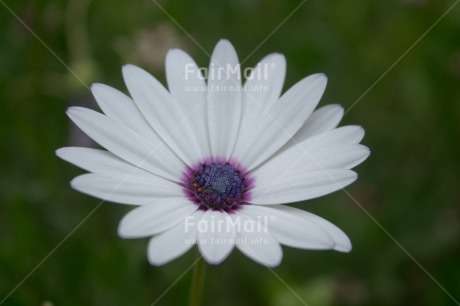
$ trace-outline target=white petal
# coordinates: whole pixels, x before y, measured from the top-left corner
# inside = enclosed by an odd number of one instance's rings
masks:
[[[174,153],[158,135],[149,124],[139,110],[132,99],[116,89],[103,84],[92,84],[91,90],[99,106],[107,116],[120,122],[133,131],[144,137],[161,150],[166,155],[171,156],[175,156]],[[175,158],[176,161],[180,164],[179,160]]]
[[[338,228],[330,222],[303,210],[282,205],[263,206],[253,205],[249,205],[245,207],[244,213],[254,219],[259,219],[267,223],[268,230],[276,238],[279,243],[292,247],[306,249],[334,249],[347,252],[351,250],[351,243],[347,236]]]
[[[312,152],[308,160],[304,160],[304,164],[297,163],[293,168],[296,168],[294,173],[327,169],[350,169],[361,163],[370,155],[370,150],[365,146],[357,144],[348,145],[350,144],[331,146]]]
[[[343,116],[344,110],[342,106],[334,104],[324,106],[314,111],[301,128],[294,136],[295,142],[291,139],[290,143],[298,143],[303,141],[309,138],[317,135],[331,130],[337,127]]]
[[[339,144],[355,144],[360,143],[364,136],[365,132],[363,128],[359,126],[349,125],[351,126],[343,126],[321,134],[312,137],[298,144],[303,146],[306,149],[310,150],[314,148],[318,148],[325,147],[330,145]]]
[[[208,125],[211,148],[214,157],[223,157],[228,158],[233,150],[237,137],[241,118],[242,98],[241,89],[242,89],[238,58],[235,50],[229,41],[225,40],[220,40],[213,51],[209,70],[207,99],[208,105]]]
[[[92,84],[91,90],[99,106],[107,116],[122,123],[132,130],[149,139],[154,143],[163,143],[159,137],[148,123],[135,104],[133,100],[121,92],[109,86],[102,84]]]
[[[260,221],[249,217],[242,213],[238,213],[238,217],[241,218],[241,222],[242,226],[237,227],[237,236],[239,240],[236,246],[241,252],[258,263],[268,267],[274,267],[280,264],[283,255],[281,247],[276,239],[265,228],[260,231],[256,225]],[[251,230],[251,224],[255,224],[255,230]]]
[[[170,151],[163,150],[161,143],[156,145],[149,140],[135,133],[119,122],[99,113],[85,108],[77,107],[70,107],[67,112],[72,121],[90,137],[111,152],[123,159],[138,167],[158,175],[172,180],[179,181],[185,166],[176,156],[170,154]]]
[[[291,167],[293,167],[292,163],[297,162],[301,162],[303,157],[312,155],[314,152],[318,152],[329,147],[348,144],[358,144],[364,136],[364,129],[359,126],[344,126],[311,137],[301,142],[298,142],[294,140],[287,144],[268,160],[259,168],[263,168],[274,161],[282,160],[281,155],[286,160],[287,155],[291,160]]]
[[[316,215],[303,210],[290,207],[284,205],[280,205],[276,207],[278,210],[282,210],[289,213],[294,213],[298,214],[298,216],[315,223],[319,226],[324,230],[328,232],[333,239],[335,243],[334,250],[342,252],[351,252],[352,246],[350,240],[346,234],[340,229],[332,223]]]
[[[313,111],[320,99],[325,89],[327,81],[326,77],[322,74],[315,74],[304,79],[296,84],[283,95],[264,118],[258,129],[258,137],[256,142],[247,144],[247,151],[240,158],[243,164],[250,170],[261,164],[288,142],[300,128]]]
[[[218,264],[226,259],[233,249],[236,235],[235,228],[232,226],[231,217],[225,212],[209,210],[204,213],[199,225],[198,228],[199,249],[204,259],[210,264]]]
[[[182,110],[185,116],[188,120],[203,152],[204,156],[211,156],[210,146],[208,137],[207,124],[207,116],[206,103],[207,87],[201,71],[192,58],[188,54],[181,50],[177,49],[173,49],[168,52],[166,59],[166,74],[169,91]]]
[[[326,169],[350,169],[361,163],[369,156],[370,152],[367,147],[357,144],[337,144],[310,150],[302,145],[296,145],[282,152],[251,173],[256,180],[257,184],[262,186],[276,179],[276,178]]]
[[[353,182],[357,179],[357,174],[351,170],[337,169],[325,169],[325,170],[303,173],[293,175],[277,177],[267,184],[257,184],[251,191],[251,198],[250,203],[263,205],[268,204],[278,204],[289,203],[306,200],[322,196],[333,192],[343,188]]]
[[[124,204],[138,205],[142,205],[150,203],[156,199],[161,199],[183,197],[183,193],[179,185],[159,177],[152,175],[148,177],[141,178],[137,177],[130,177],[129,173],[122,175],[114,175],[108,176],[90,173],[78,176],[71,181],[71,187],[81,192],[106,201]]]
[[[108,151],[90,148],[76,147],[64,147],[66,148],[61,148],[56,151],[57,156],[87,171],[108,176],[115,175],[122,176],[122,175],[131,177],[142,178],[154,176],[155,175],[136,167],[129,163],[119,158],[115,155]]]
[[[263,114],[269,111],[278,100],[282,90],[286,69],[286,62],[284,56],[280,54],[271,54],[261,60],[254,68],[251,72],[245,84],[245,88],[243,92],[243,108],[239,134],[233,155],[236,158],[242,155],[247,148],[248,144],[254,143],[259,136],[258,132],[258,128],[264,118]]]
[[[177,198],[173,199],[158,199],[155,203],[139,206],[124,216],[119,225],[118,232],[119,236],[123,238],[139,238],[154,235],[162,232],[181,222],[184,222],[184,219],[198,209],[198,207],[186,199]]]
[[[195,244],[197,237],[196,224],[201,218],[203,211],[198,210],[186,217],[195,220],[195,222],[190,224],[186,221],[180,222],[176,225],[162,233],[156,235],[150,239],[148,247],[148,256],[150,263],[157,266],[165,264],[179,257],[188,251]]]
[[[163,86],[154,77],[144,70],[138,67],[131,65],[125,65],[123,68],[123,77],[130,93],[138,107],[149,123],[165,142],[189,165],[194,163],[202,158],[202,152],[188,120],[178,103]]]

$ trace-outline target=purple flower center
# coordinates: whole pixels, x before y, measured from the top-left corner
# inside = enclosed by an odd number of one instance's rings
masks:
[[[248,197],[248,188],[251,184],[242,171],[238,167],[233,165],[228,162],[210,162],[206,163],[201,163],[190,170],[185,179],[186,191],[187,196],[194,202],[199,205],[200,209],[207,210],[209,209],[229,211],[237,210],[241,204],[245,204]]]

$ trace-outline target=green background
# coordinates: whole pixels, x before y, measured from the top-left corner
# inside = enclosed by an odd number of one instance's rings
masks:
[[[367,130],[363,143],[373,151],[370,158],[357,168],[360,179],[347,189],[356,202],[343,191],[296,205],[331,220],[349,235],[355,248],[350,254],[285,249],[283,263],[274,270],[283,282],[267,269],[235,252],[221,265],[207,268],[203,302],[207,305],[302,305],[283,281],[310,306],[343,305],[458,305],[440,286],[460,300],[460,179],[460,4],[454,8],[419,41],[423,34],[447,11],[454,1],[392,0],[324,1],[319,0],[289,1],[238,0],[230,1],[158,1],[167,14],[153,1],[88,0],[46,1],[2,0],[0,4],[0,125],[1,129],[0,174],[0,301],[53,250],[51,254],[14,292],[2,305],[151,305],[189,266],[197,255],[193,251],[163,267],[150,267],[146,257],[147,240],[122,240],[116,235],[117,223],[130,208],[105,203],[73,232],[75,228],[100,202],[72,190],[67,183],[81,171],[55,157],[54,149],[69,145],[94,145],[73,126],[64,113],[71,104],[97,108],[88,90],[64,65],[71,67],[84,83],[100,82],[125,90],[120,67],[125,63],[139,64],[164,82],[164,55],[167,48],[179,47],[188,51],[201,66],[207,66],[210,58],[168,16],[172,16],[206,52],[210,53],[219,38],[228,38],[235,46],[245,66],[252,66],[267,53],[280,52],[286,56],[288,65],[285,89],[308,74],[325,71],[329,78],[328,88],[320,104],[339,103],[349,110],[341,124],[360,124]],[[155,305],[181,305],[186,304],[191,276],[189,271]],[[8,10],[5,4],[35,33],[36,37]]]

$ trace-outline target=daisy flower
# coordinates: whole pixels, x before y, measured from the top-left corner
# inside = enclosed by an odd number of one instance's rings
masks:
[[[123,66],[123,77],[131,97],[107,85],[95,84],[90,88],[103,114],[86,108],[70,107],[66,113],[78,127],[106,150],[76,147],[62,148],[56,151],[59,157],[89,172],[73,179],[70,186],[81,192],[106,201],[137,206],[121,220],[118,232],[123,239],[149,237],[148,258],[153,265],[162,265],[180,256],[196,245],[205,260],[211,264],[220,264],[236,248],[256,262],[271,267],[278,266],[282,259],[282,245],[296,248],[316,250],[331,249],[348,253],[352,247],[349,238],[335,225],[309,212],[284,205],[316,198],[343,188],[356,180],[357,174],[350,169],[364,161],[369,154],[368,148],[359,144],[365,133],[359,125],[336,128],[344,113],[340,105],[329,105],[315,109],[325,89],[327,80],[324,74],[314,74],[303,79],[281,95],[287,65],[282,54],[271,54],[261,60],[254,69],[241,70],[235,48],[226,40],[222,40],[215,46],[208,71],[200,69],[189,55],[178,49],[170,50],[166,58],[166,77],[169,90],[147,72],[133,65]]]

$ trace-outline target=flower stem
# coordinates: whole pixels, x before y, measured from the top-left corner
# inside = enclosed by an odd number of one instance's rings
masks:
[[[191,284],[190,293],[189,306],[199,306],[201,305],[202,297],[202,293],[203,289],[204,279],[206,264],[201,255],[198,259],[198,261],[195,265],[193,272],[192,282]]]

